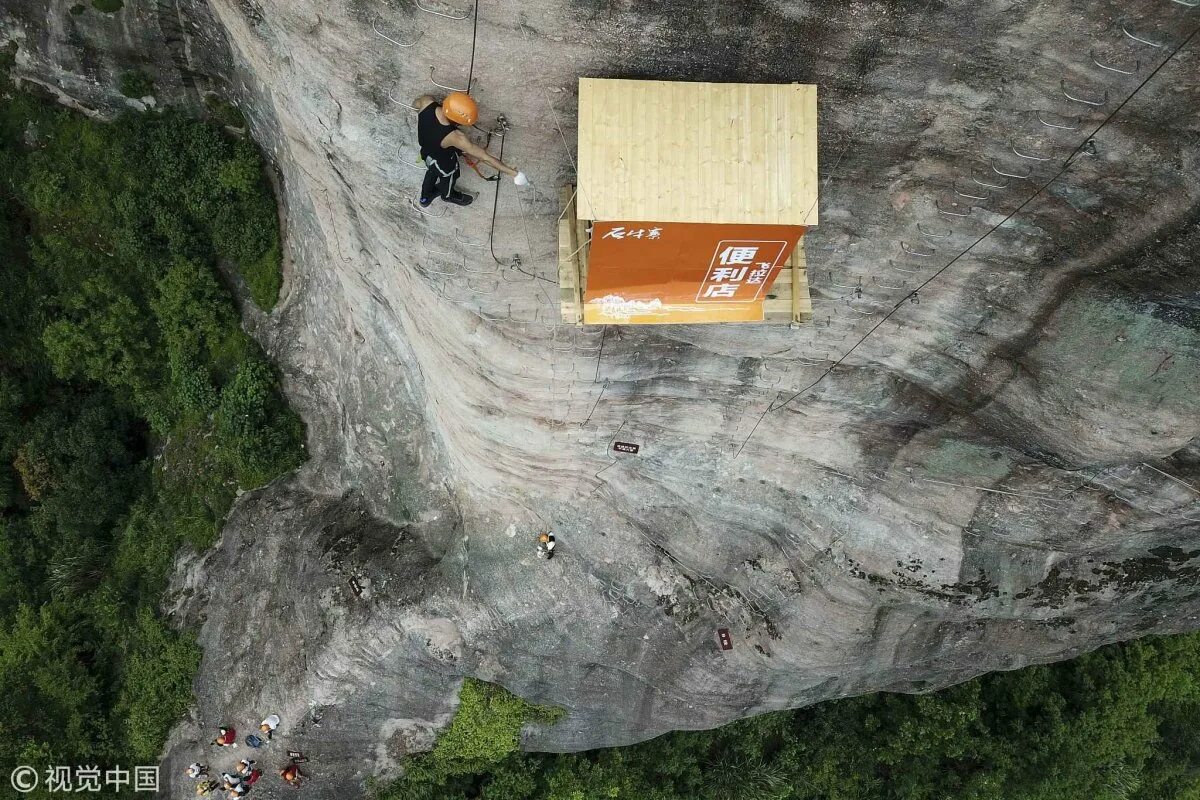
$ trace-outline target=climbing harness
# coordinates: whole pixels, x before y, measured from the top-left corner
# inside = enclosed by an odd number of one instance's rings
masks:
[[[465,154],[462,157],[465,162],[484,180],[490,182],[500,181],[501,173],[497,172],[495,175],[487,176],[480,170],[476,161]]]
[[[498,182],[502,176],[500,172],[488,177],[479,168],[477,162],[469,156],[462,154],[462,159],[484,180],[490,182]],[[503,134],[506,129],[507,122],[505,118],[502,114],[498,119],[498,124],[501,126],[499,134],[501,140],[501,144],[499,160],[503,161]],[[495,131],[485,130],[486,138],[484,146],[484,150],[488,150]],[[471,127],[478,129],[476,125]]]

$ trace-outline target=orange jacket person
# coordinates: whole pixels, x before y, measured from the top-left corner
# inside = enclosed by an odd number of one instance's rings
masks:
[[[459,155],[464,153],[514,178],[516,185],[526,185],[528,181],[523,173],[493,157],[484,149],[473,142],[459,129],[460,125],[472,126],[478,120],[478,106],[468,94],[454,91],[440,105],[431,95],[422,95],[413,104],[418,110],[417,128],[421,156],[427,167],[421,190],[420,205],[427,208],[435,197],[441,197],[444,201],[464,206],[469,205],[473,199],[471,195],[458,191],[455,185],[460,174]]]

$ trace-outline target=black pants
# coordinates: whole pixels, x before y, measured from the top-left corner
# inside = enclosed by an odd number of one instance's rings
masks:
[[[422,185],[421,198],[422,205],[428,205],[436,197],[440,197],[444,200],[449,199],[456,191],[455,186],[460,173],[460,167],[457,157],[454,162],[453,169],[447,172],[445,164],[440,164],[431,157],[426,159],[427,169]]]

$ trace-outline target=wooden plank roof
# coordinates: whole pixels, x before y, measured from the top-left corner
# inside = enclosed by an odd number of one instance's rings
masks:
[[[730,84],[581,78],[579,88],[579,218],[592,220],[621,221],[817,225],[818,215],[816,86],[796,84]]]

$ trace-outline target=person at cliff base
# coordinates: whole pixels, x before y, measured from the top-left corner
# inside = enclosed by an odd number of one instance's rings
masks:
[[[213,740],[212,744],[222,747],[237,747],[236,736],[236,729],[229,727],[221,727],[219,730],[219,735]]]
[[[195,779],[208,775],[208,767],[205,765],[198,762],[195,762],[186,769],[186,773],[188,777]]]
[[[292,763],[279,771],[280,777],[289,784],[295,787],[299,787],[302,779],[304,776],[297,765]]]
[[[197,796],[207,796],[211,794],[221,786],[216,780],[208,780],[206,781],[202,781],[197,785],[196,792]]]
[[[556,543],[554,535],[550,533],[543,533],[538,536],[537,553],[537,557],[549,560],[553,556],[554,550]]]
[[[276,714],[271,714],[260,723],[260,731],[266,735],[267,740],[271,740],[275,731],[278,727],[280,723],[280,717]]]
[[[253,766],[256,762],[251,759],[245,758],[238,761],[236,769],[237,769],[237,774],[244,778],[251,773]]]
[[[446,202],[466,206],[472,202],[472,196],[458,190],[456,185],[460,172],[459,156],[464,154],[514,178],[514,182],[519,186],[527,185],[528,181],[524,173],[491,156],[486,150],[473,142],[460,130],[458,126],[473,126],[478,119],[478,106],[471,96],[463,92],[452,92],[440,104],[430,95],[418,96],[413,105],[418,111],[417,126],[421,157],[427,167],[421,190],[420,205],[427,208],[438,196]]]

